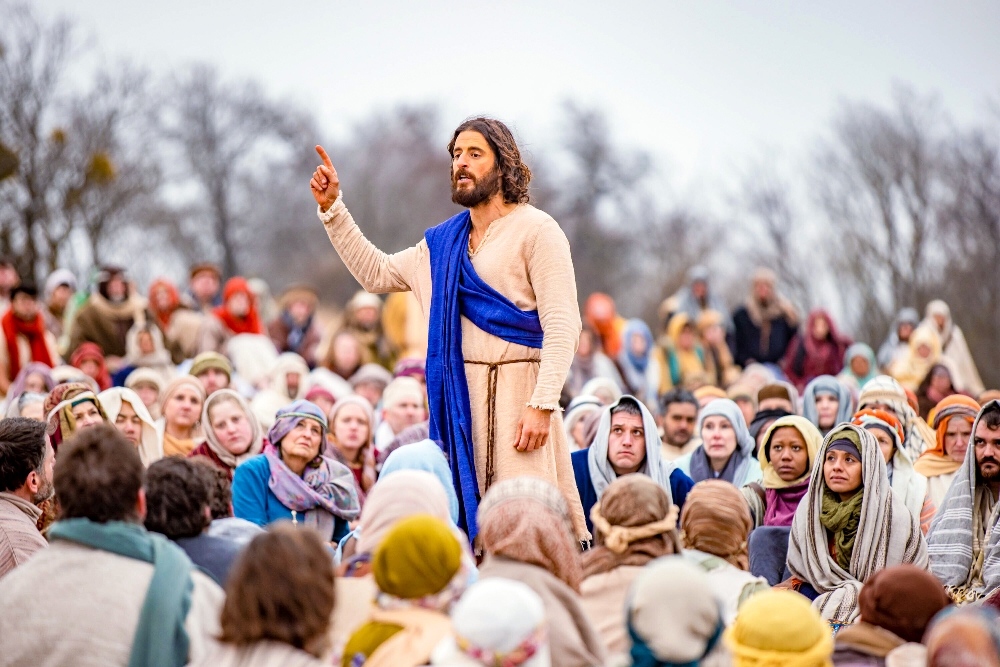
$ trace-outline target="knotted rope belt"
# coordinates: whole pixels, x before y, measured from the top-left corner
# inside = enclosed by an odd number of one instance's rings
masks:
[[[499,368],[504,365],[524,363],[540,363],[539,359],[514,359],[492,362],[465,360],[466,364],[488,366],[487,381],[487,453],[485,490],[488,491],[495,475],[495,465],[496,415],[496,400]]]

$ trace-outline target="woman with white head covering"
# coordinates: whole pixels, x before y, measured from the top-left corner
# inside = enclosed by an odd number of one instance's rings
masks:
[[[498,665],[525,667],[551,667],[545,609],[541,598],[527,585],[511,579],[496,577],[478,582],[469,588],[451,611],[453,634],[441,642],[431,655],[431,665],[442,667],[494,667]]]
[[[696,483],[705,479],[720,479],[730,482],[739,488],[750,482],[758,482],[763,478],[759,462],[753,456],[755,441],[750,435],[740,408],[732,400],[720,398],[712,401],[700,411],[696,430],[703,443],[693,451],[677,459],[674,464]]]
[[[99,393],[98,398],[107,415],[108,419],[128,441],[137,447],[142,463],[146,467],[163,457],[162,441],[151,416],[139,396],[129,388],[115,387]]]
[[[984,390],[984,386],[962,330],[954,323],[949,306],[943,300],[932,300],[926,307],[924,324],[932,326],[939,335],[943,357],[950,365],[953,370],[953,380],[957,389],[977,396]]]
[[[572,452],[589,447],[591,443],[586,441],[583,417],[587,415],[600,410],[604,405],[598,396],[581,394],[572,400],[568,406],[563,421],[564,429]]]
[[[235,467],[261,453],[267,443],[261,425],[243,397],[231,389],[218,389],[206,399],[202,412],[201,420],[206,441],[189,452],[188,457],[202,456],[208,459],[217,467],[226,472],[231,482]]]
[[[622,395],[622,389],[620,385],[613,380],[602,377],[596,377],[587,382],[581,390],[580,395],[596,396],[603,405],[608,405],[618,400]]]

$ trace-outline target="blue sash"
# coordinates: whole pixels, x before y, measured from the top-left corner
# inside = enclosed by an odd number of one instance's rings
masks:
[[[471,220],[470,213],[465,211],[424,232],[430,256],[432,291],[429,319],[426,376],[430,417],[430,438],[442,443],[447,454],[459,502],[459,525],[473,540],[478,532],[476,517],[479,498],[472,433],[472,418],[462,345],[462,315],[487,333],[509,342],[538,349],[542,347],[543,333],[537,311],[522,311],[478,276],[468,255]]]

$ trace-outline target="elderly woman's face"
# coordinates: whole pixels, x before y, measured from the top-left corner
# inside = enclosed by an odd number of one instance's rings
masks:
[[[76,422],[76,428],[79,430],[102,423],[103,419],[96,405],[92,402],[88,400],[71,407],[71,412]]]
[[[323,430],[320,424],[314,419],[303,419],[281,440],[281,451],[283,457],[293,457],[307,461],[315,459],[319,454],[323,436]]]

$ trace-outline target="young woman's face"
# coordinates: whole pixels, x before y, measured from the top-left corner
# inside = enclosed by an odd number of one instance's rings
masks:
[[[950,373],[946,368],[939,366],[932,371],[930,382],[930,386],[936,391],[941,394],[949,393],[952,389],[952,385]]]
[[[142,433],[142,422],[129,402],[123,400],[120,411],[115,420],[115,425],[118,431],[130,442],[134,445],[138,445],[141,441]]]
[[[823,469],[825,485],[833,492],[839,494],[844,501],[854,494],[861,487],[862,479],[862,464],[854,455],[840,450],[832,450],[826,452]]]
[[[853,374],[858,377],[863,378],[867,376],[871,368],[869,360],[866,357],[859,355],[852,358],[850,362],[850,367]]]
[[[629,341],[630,351],[635,355],[641,357],[645,355],[647,351],[647,342],[645,337],[639,333],[633,333]]]
[[[817,340],[822,340],[826,339],[830,332],[830,327],[828,322],[825,317],[815,317],[812,328],[812,337]]]
[[[155,350],[155,346],[152,334],[147,331],[144,331],[138,334],[138,344],[140,352],[144,355],[152,354]]]
[[[871,428],[867,430],[875,436],[884,460],[887,464],[891,460],[895,452],[895,443],[893,438],[881,428]]]
[[[799,478],[806,474],[809,466],[808,452],[804,438],[796,427],[785,426],[777,429],[772,433],[769,450],[769,460],[776,473],[783,481],[790,482]]]
[[[154,405],[159,401],[159,391],[156,386],[148,383],[140,383],[135,386],[134,390],[148,409]]]
[[[201,411],[202,403],[200,395],[192,388],[187,386],[180,386],[173,394],[165,404],[163,410],[165,420],[169,423],[182,428],[192,428],[198,420]]]
[[[818,418],[818,427],[822,430],[829,430],[835,423],[837,414],[839,407],[839,401],[837,397],[827,393],[818,393],[815,398],[815,402]]]
[[[726,460],[731,456],[736,447],[736,433],[731,423],[726,417],[719,415],[713,415],[705,418],[702,423],[701,434],[704,444],[705,451],[709,458],[715,460]]]
[[[94,379],[98,379],[100,374],[100,364],[92,359],[86,359],[81,362],[78,369],[88,376]]]
[[[333,425],[333,436],[336,445],[349,460],[355,461],[359,451],[368,442],[370,429],[365,411],[359,405],[344,405],[337,413]]]
[[[216,438],[227,451],[235,456],[245,454],[252,444],[252,426],[249,419],[242,409],[234,400],[222,400],[214,403],[209,410],[210,425]]]

